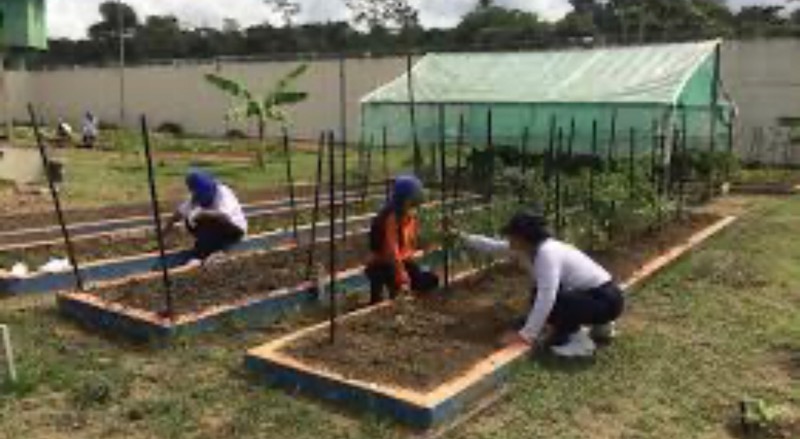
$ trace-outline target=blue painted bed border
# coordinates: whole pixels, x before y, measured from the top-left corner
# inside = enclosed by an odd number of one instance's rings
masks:
[[[190,336],[212,331],[228,326],[258,327],[273,323],[281,319],[285,315],[306,310],[319,304],[319,298],[315,286],[308,284],[275,292],[261,299],[245,302],[240,305],[176,324],[162,324],[139,318],[133,313],[129,313],[80,299],[79,295],[64,293],[57,295],[57,306],[61,314],[87,327],[122,336],[138,341],[162,341],[179,336]],[[366,290],[368,283],[362,267],[346,271],[337,281],[337,294],[350,294]],[[442,259],[439,251],[420,257],[420,263],[427,265],[435,265]]]

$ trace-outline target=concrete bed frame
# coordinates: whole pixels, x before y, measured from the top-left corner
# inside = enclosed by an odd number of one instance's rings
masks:
[[[142,342],[164,342],[179,336],[190,336],[212,331],[233,323],[249,327],[255,327],[271,324],[286,315],[308,309],[320,304],[319,287],[326,288],[330,285],[327,277],[318,282],[304,282],[294,287],[284,288],[195,313],[180,316],[173,320],[160,316],[155,313],[131,308],[105,301],[87,293],[67,292],[57,294],[57,306],[60,313],[84,326]],[[368,285],[368,281],[363,272],[363,265],[338,273],[336,294],[349,294],[364,290]],[[442,259],[440,251],[433,251],[427,254],[419,253],[418,258],[422,264],[435,265]]]
[[[117,280],[123,280],[130,277],[155,272],[162,266],[158,251],[145,254],[92,262],[80,266],[80,270],[87,284],[99,283]],[[69,290],[74,287],[74,276],[71,271],[55,273],[40,273],[24,278],[0,278],[0,297],[4,295],[9,296],[39,293],[48,293]],[[293,232],[290,227],[251,236],[227,251],[232,254],[245,254],[263,250],[275,250],[293,242]],[[166,263],[169,268],[179,267],[189,261],[191,255],[189,251],[174,251],[167,254]],[[368,214],[349,218],[349,227],[365,227],[375,215]],[[318,236],[327,236],[329,228],[328,221],[318,222],[317,229]],[[310,235],[311,224],[298,226],[301,241]],[[462,208],[478,200],[478,197],[472,196],[460,199],[457,208]],[[430,207],[439,206],[439,201],[431,201]],[[336,235],[342,234],[340,229]]]
[[[512,365],[529,355],[529,348],[512,347],[498,351],[476,364],[464,374],[441,385],[432,391],[426,393],[355,379],[348,379],[339,374],[312,367],[281,352],[288,344],[313,332],[327,330],[328,322],[314,326],[248,351],[244,359],[244,364],[257,378],[270,385],[304,393],[315,398],[343,404],[393,419],[401,424],[420,430],[443,428],[456,422],[462,417],[473,413],[482,403],[503,390],[508,378]],[[627,290],[647,279],[735,221],[736,217],[727,217],[698,232],[686,240],[648,262],[621,285]],[[389,305],[383,304],[346,315],[342,320],[354,319]]]

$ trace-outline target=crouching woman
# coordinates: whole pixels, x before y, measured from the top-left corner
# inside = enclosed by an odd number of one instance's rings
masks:
[[[502,339],[505,345],[526,344],[534,346],[541,344],[545,328],[548,324],[552,329],[549,342],[552,351],[559,356],[570,357],[587,357],[593,355],[596,346],[595,341],[610,341],[614,334],[614,323],[622,314],[624,307],[623,293],[607,271],[583,252],[573,246],[553,238],[547,229],[544,217],[538,213],[522,212],[515,215],[502,230],[503,241],[483,236],[458,233],[467,247],[482,253],[510,256],[521,264],[529,274],[533,285],[533,305],[520,331],[507,333]]]

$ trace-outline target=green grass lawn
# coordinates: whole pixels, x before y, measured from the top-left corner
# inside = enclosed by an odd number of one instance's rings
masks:
[[[727,428],[736,417],[738,401],[749,396],[796,411],[800,410],[800,239],[800,204],[795,199],[762,199],[737,223],[697,251],[632,293],[619,340],[590,363],[565,363],[546,356],[520,365],[514,371],[509,398],[449,435],[458,438],[736,438]],[[17,388],[0,396],[0,436],[10,438],[314,438],[380,438],[405,437],[389,424],[367,416],[358,416],[253,384],[241,365],[244,350],[323,317],[308,316],[259,331],[221,333],[195,340],[185,340],[167,349],[136,347],[90,334],[57,317],[51,297],[6,300],[0,303],[0,322],[12,325],[23,379]]]
[[[66,164],[66,171],[64,188],[65,204],[70,207],[87,206],[140,202],[149,200],[145,162],[143,153],[99,152],[76,150],[67,150],[58,152]],[[267,165],[263,168],[253,161],[221,160],[188,153],[156,159],[157,179],[161,196],[181,194],[185,191],[183,180],[188,169],[194,167],[211,171],[222,181],[238,190],[258,190],[286,184],[285,155],[278,153],[269,154]],[[293,174],[297,182],[313,183],[316,175],[317,158],[316,153],[299,151],[293,154]],[[392,151],[388,158],[390,174],[407,171],[410,152],[403,149]],[[375,155],[372,167],[372,178],[377,181],[383,178],[383,164],[381,156]],[[353,148],[348,155],[351,184],[356,184],[354,173],[358,164],[358,153]],[[341,160],[337,166],[341,167]]]

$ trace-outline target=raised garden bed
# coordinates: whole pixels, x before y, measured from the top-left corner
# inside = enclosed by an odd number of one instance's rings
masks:
[[[102,260],[81,264],[80,269],[85,281],[91,284],[122,279],[132,276],[145,274],[158,270],[160,266],[160,258],[157,251],[134,256]],[[10,278],[0,279],[0,292],[6,295],[14,295],[34,293],[42,293],[67,290],[74,286],[74,278],[71,271],[61,273],[40,273],[24,278]],[[227,251],[232,254],[239,254],[271,249],[293,243],[293,232],[289,228],[258,235],[250,235],[247,239]],[[167,256],[167,265],[172,268],[185,264],[192,257],[188,250],[170,251]],[[348,222],[348,228],[355,230],[367,227],[373,215],[354,216],[354,208],[349,209],[351,216]],[[300,242],[308,242],[311,226],[303,225],[298,228]],[[455,205],[462,207],[473,205],[477,201],[477,197],[465,197]],[[318,236],[328,236],[327,220],[318,225]],[[154,247],[155,240],[153,240],[147,244]],[[430,206],[436,206],[435,201]]]
[[[163,290],[159,279],[151,277],[84,293],[62,293],[56,298],[61,313],[87,326],[140,340],[161,340],[178,335],[193,334],[211,330],[234,321],[246,325],[262,325],[271,323],[287,313],[315,305],[318,299],[317,281],[306,281],[305,275],[308,253],[308,247],[293,247],[241,258],[235,261],[173,276],[172,289],[176,314],[171,319],[163,316],[164,302]],[[337,292],[341,294],[362,289],[367,284],[361,264],[368,253],[366,234],[353,235],[338,250],[338,266],[350,268],[340,273]],[[327,244],[321,242],[317,247],[316,260],[323,264],[327,259]],[[435,261],[435,257],[428,257],[427,261]]]
[[[73,240],[73,244],[79,263],[150,253],[158,250],[157,240],[151,227],[152,218],[145,227],[120,233],[101,234]],[[66,258],[66,251],[62,239],[32,245],[16,246],[0,249],[0,266],[8,267],[21,261],[31,267],[41,266],[52,258]],[[282,208],[273,210],[252,211],[249,215],[249,233],[256,236],[269,231],[289,228],[292,223],[292,210],[282,206]],[[350,203],[349,214],[355,216],[376,210],[383,201],[383,196],[368,198],[364,203]],[[168,250],[191,247],[193,238],[186,233],[176,233],[166,237],[165,245]],[[311,221],[313,205],[303,204],[298,208],[298,223],[302,223]],[[327,213],[328,205],[323,205],[320,210]]]
[[[422,299],[381,305],[356,312],[341,319],[335,344],[328,343],[328,323],[315,326],[249,351],[244,359],[246,367],[268,383],[312,395],[319,398],[368,410],[378,415],[390,417],[409,426],[422,429],[439,426],[451,422],[503,387],[511,364],[527,356],[526,348],[501,348],[496,341],[514,318],[525,314],[528,280],[517,268],[501,266],[488,271],[464,275],[453,287],[452,291]],[[704,216],[668,226],[647,236],[596,256],[628,288],[645,279],[733,221]]]
[[[131,229],[151,227],[152,223],[149,204],[111,206],[103,208],[71,211],[66,212],[66,220],[73,237],[116,232]],[[61,231],[52,212],[43,212],[17,215],[0,216],[0,246],[6,246],[57,240],[61,238]],[[289,200],[285,196],[285,189],[268,191],[255,191],[249,196],[243,198],[245,214],[252,216],[289,208]],[[299,187],[296,194],[298,206],[309,207],[313,202],[313,192],[310,186],[304,185]],[[162,212],[171,212],[181,200],[173,200],[162,203]],[[362,188],[351,188],[348,195],[351,200],[360,199],[362,195]],[[374,185],[373,197],[384,196],[383,183]],[[322,195],[321,203],[327,203],[327,195]]]

